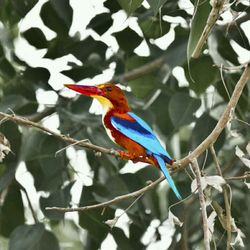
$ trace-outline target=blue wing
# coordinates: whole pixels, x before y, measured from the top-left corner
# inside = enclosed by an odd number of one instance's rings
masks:
[[[172,178],[169,173],[165,163],[164,159],[172,160],[170,156],[166,150],[162,147],[159,141],[148,124],[132,112],[126,113],[135,120],[133,121],[114,116],[111,117],[111,124],[119,131],[123,134],[139,144],[145,148],[149,154],[153,155],[157,161],[161,170],[165,176],[171,188],[172,188],[178,199],[181,199],[181,196],[176,187]]]
[[[132,112],[128,112],[127,114],[131,116],[134,120],[135,121],[132,121],[118,117],[114,116],[111,117],[111,124],[119,131],[123,134],[128,137],[142,146],[147,150],[149,154],[156,154],[165,157],[169,160],[171,161],[172,159],[168,153],[161,145],[159,141],[148,124]]]

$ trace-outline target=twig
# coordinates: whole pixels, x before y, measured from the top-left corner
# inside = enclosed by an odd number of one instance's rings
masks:
[[[152,72],[159,68],[164,64],[165,58],[166,57],[161,57],[148,63],[142,66],[130,71],[120,75],[116,76],[113,77],[111,81],[116,82],[123,82],[138,78],[144,75]]]
[[[250,64],[249,62],[242,74],[236,85],[229,101],[224,111],[212,132],[211,132],[205,140],[193,151],[188,155],[182,159],[178,161],[176,161],[173,165],[173,170],[174,172],[179,171],[185,167],[188,164],[203,153],[207,148],[216,141],[218,137],[221,133],[230,119],[230,115],[232,110],[235,109],[236,106],[243,90],[246,84],[250,77]]]
[[[162,176],[156,180],[157,181],[152,182],[148,185],[145,187],[131,193],[115,197],[114,199],[101,203],[93,205],[91,205],[83,207],[70,208],[52,207],[47,207],[46,210],[51,210],[65,212],[85,211],[87,210],[99,208],[106,207],[113,204],[117,203],[130,198],[137,197],[152,189],[158,184],[166,178],[163,176]]]
[[[238,71],[245,67],[247,65],[243,63],[243,64],[236,66],[230,66],[220,65],[214,64],[213,67],[214,67],[225,70],[230,71]]]
[[[242,176],[228,177],[226,177],[225,180],[228,181],[239,180],[243,180],[249,178],[250,178],[250,174],[246,174]]]
[[[202,188],[201,183],[201,175],[198,163],[196,157],[191,163],[193,169],[195,173],[196,177],[197,186],[199,197],[201,208],[202,217],[203,223],[204,241],[205,247],[206,250],[210,250],[209,235],[208,221],[207,217],[206,204]]]
[[[227,248],[225,249],[229,250],[231,249],[231,245],[230,245],[232,238],[232,236],[231,231],[232,233],[231,223],[232,219],[231,218],[231,208],[230,204],[227,190],[227,186],[226,185],[222,187],[223,191],[224,201],[225,205],[226,217],[226,222],[227,240]],[[216,154],[213,144],[210,146],[210,150],[218,173],[222,178],[224,178]]]
[[[117,222],[121,217],[122,216],[136,203],[144,194],[145,193],[142,193],[138,196],[137,196],[135,200],[123,211],[120,215],[115,217],[115,218],[111,220],[105,221],[106,224],[110,226],[111,230],[114,227]]]
[[[59,139],[71,144],[76,144],[79,146],[97,151],[103,153],[116,156],[117,157],[119,157],[120,156],[118,152],[114,150],[101,147],[88,142],[80,141],[74,139],[65,135],[55,132],[35,122],[33,122],[25,118],[12,114],[8,114],[0,112],[0,119],[4,119],[6,118],[21,125],[30,126],[38,129],[51,135]]]
[[[193,59],[194,58],[198,58],[200,55],[203,47],[208,37],[208,36],[216,22],[219,17],[224,4],[224,0],[212,0],[213,4],[212,9],[208,17],[205,28],[204,28],[202,33],[200,37],[192,54]]]
[[[56,111],[56,107],[54,106],[52,107],[48,107],[43,110],[43,111],[35,113],[31,115],[26,117],[29,120],[34,122],[38,122],[44,118],[51,115]]]

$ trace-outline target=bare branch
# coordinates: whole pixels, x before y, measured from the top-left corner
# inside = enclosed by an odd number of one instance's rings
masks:
[[[214,26],[216,22],[220,16],[220,13],[222,9],[224,4],[224,0],[213,0],[212,2],[213,4],[212,9],[208,17],[205,28],[204,28],[202,33],[200,37],[192,54],[193,59],[194,58],[198,58],[200,55],[203,47],[207,39],[209,34]]]
[[[35,122],[34,122],[22,117],[14,115],[15,114],[8,114],[0,112],[0,119],[4,119],[5,118],[17,123],[21,125],[34,127],[59,139],[71,144],[76,144],[79,146],[97,151],[103,153],[113,155],[118,157],[120,156],[118,152],[114,150],[101,147],[88,142],[83,141],[79,141],[67,136],[53,131]]]
[[[83,207],[70,208],[52,207],[47,207],[46,210],[51,210],[65,212],[85,211],[87,210],[99,208],[106,207],[113,204],[120,202],[127,199],[136,197],[140,196],[149,190],[153,189],[155,186],[165,179],[165,178],[166,177],[162,176],[155,181],[150,183],[150,184],[143,188],[128,194],[123,195],[115,197],[114,199],[101,203],[93,205],[91,205]]]
[[[123,82],[135,79],[152,72],[156,70],[161,67],[164,63],[164,57],[161,57],[148,63],[142,66],[130,71],[120,75],[116,76],[115,75],[111,81],[116,82]]]
[[[34,122],[38,122],[44,118],[53,114],[56,110],[55,106],[51,107],[48,107],[43,110],[44,111],[38,112],[37,112],[31,115],[26,117],[29,120]]]
[[[226,225],[227,237],[227,248],[225,249],[230,250],[231,248],[232,233],[231,222],[232,221],[231,214],[231,207],[227,190],[227,185],[226,185],[222,187],[223,189],[223,193],[225,206],[226,216]],[[214,161],[215,163],[216,168],[219,175],[224,178],[222,174],[222,173],[218,159],[216,155],[216,153],[213,145],[211,145],[210,148],[211,153]]]
[[[228,177],[225,178],[226,181],[240,180],[244,180],[245,179],[250,178],[250,174],[248,174],[250,173],[246,174],[242,176]]]
[[[197,186],[199,197],[201,208],[202,217],[203,223],[204,241],[205,247],[206,250],[210,250],[209,236],[209,232],[207,215],[205,198],[203,192],[201,184],[201,175],[198,163],[196,157],[191,163],[191,164],[196,176]]]

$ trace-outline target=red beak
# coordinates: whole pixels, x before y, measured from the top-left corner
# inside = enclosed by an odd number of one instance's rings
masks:
[[[103,93],[103,91],[95,86],[82,85],[72,84],[65,84],[64,86],[75,91],[80,93],[84,95],[90,96],[97,95],[102,95]]]

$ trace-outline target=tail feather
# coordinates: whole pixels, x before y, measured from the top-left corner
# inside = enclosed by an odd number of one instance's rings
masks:
[[[183,199],[182,198],[178,190],[177,189],[173,180],[169,173],[168,169],[167,168],[164,160],[158,155],[154,154],[154,156],[158,163],[160,168],[167,180],[170,186],[179,200]]]

